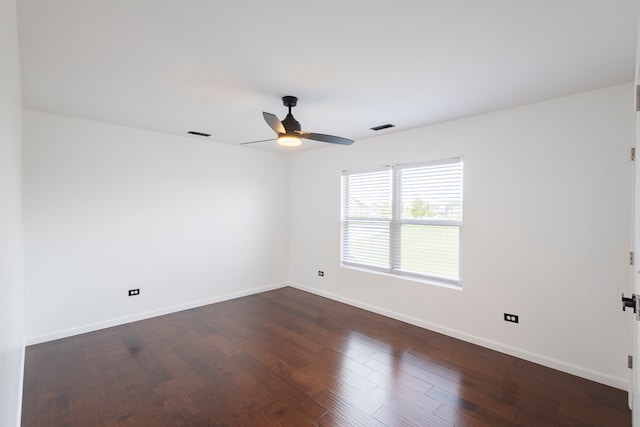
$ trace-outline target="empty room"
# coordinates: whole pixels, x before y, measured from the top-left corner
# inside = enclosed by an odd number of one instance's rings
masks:
[[[637,251],[636,117],[640,102],[637,89],[638,1],[558,0],[552,2],[474,1],[280,1],[276,2],[0,0],[0,427],[73,426],[640,426],[639,328],[640,306]]]

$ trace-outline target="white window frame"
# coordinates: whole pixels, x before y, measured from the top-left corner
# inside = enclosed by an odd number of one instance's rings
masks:
[[[463,203],[462,187],[463,177],[463,161],[462,157],[415,163],[391,165],[369,169],[347,170],[343,171],[342,176],[341,238],[341,266],[390,275],[432,284],[457,288],[462,288],[462,274],[461,270],[462,258],[462,238],[463,222],[462,215],[459,219],[427,218],[402,218],[401,172],[406,169],[455,164],[460,164],[460,187],[461,203]],[[404,271],[400,268],[401,262],[399,251],[400,245],[400,235],[402,226],[407,224],[437,226],[458,227],[458,265],[457,278],[445,277],[408,271]],[[379,172],[382,171],[390,171],[391,187],[391,218],[348,216],[347,211],[347,199],[349,192],[348,185],[350,176]],[[347,243],[348,227],[355,224],[364,224],[368,222],[375,223],[388,223],[389,230],[388,253],[388,265],[383,267],[354,262],[347,259]]]

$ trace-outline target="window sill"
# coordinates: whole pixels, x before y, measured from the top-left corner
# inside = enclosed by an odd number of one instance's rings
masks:
[[[384,276],[392,278],[431,285],[450,289],[454,290],[463,291],[462,284],[453,284],[433,279],[422,278],[408,275],[395,274],[373,269],[369,269],[357,266],[342,263],[339,265],[343,268]]]

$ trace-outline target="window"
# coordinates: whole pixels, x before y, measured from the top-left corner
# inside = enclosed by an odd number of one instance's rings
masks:
[[[461,157],[427,163],[398,165],[366,170],[343,172],[342,245],[341,259],[344,265],[351,266],[430,281],[460,286],[460,247],[462,223],[462,179],[463,165]]]

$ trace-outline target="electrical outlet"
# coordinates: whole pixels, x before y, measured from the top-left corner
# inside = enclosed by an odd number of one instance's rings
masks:
[[[517,323],[519,323],[519,316],[514,314],[512,314],[504,313],[504,320],[508,322]]]
[[[319,270],[318,272],[318,276],[323,277],[324,277],[324,271]]]
[[[132,289],[128,291],[128,296],[136,296],[140,294],[140,289]]]

